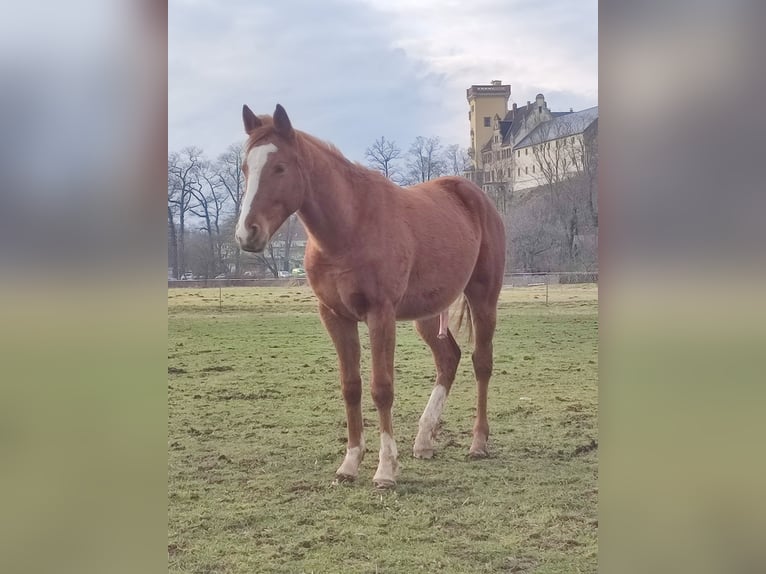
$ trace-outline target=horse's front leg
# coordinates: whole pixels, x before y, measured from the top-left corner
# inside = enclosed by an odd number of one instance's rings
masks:
[[[393,383],[395,339],[396,328],[395,315],[391,305],[368,310],[367,319],[371,345],[372,373],[371,385],[372,397],[379,414],[380,438],[379,464],[373,479],[374,486],[382,489],[395,487],[398,470],[398,453],[393,433],[392,414],[391,410],[394,396]]]
[[[336,314],[332,310],[320,303],[319,309],[321,318],[334,343],[338,357],[342,392],[346,407],[348,440],[345,458],[343,462],[336,472],[336,480],[341,481],[352,481],[357,478],[359,466],[364,456],[365,448],[361,402],[360,347],[357,322],[346,319]]]

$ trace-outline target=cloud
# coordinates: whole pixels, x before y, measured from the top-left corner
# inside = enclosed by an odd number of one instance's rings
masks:
[[[596,103],[596,50],[595,9],[572,11],[568,4],[540,6],[531,2],[501,3],[479,0],[470,3],[454,2],[363,1],[331,0],[321,3],[304,0],[284,0],[276,6],[238,0],[222,4],[205,0],[171,0],[169,31],[169,144],[171,150],[196,143],[213,156],[242,137],[240,108],[246,102],[258,113],[270,113],[277,102],[284,104],[296,127],[333,142],[352,159],[363,160],[364,149],[381,134],[407,148],[416,135],[440,135],[445,143],[468,144],[466,87],[499,78],[512,84],[512,99],[529,100],[539,91],[555,93],[567,101],[548,100],[553,108],[586,107]]]

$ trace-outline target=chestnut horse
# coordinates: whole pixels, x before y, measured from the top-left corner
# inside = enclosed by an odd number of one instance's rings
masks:
[[[468,311],[475,345],[472,357],[478,392],[477,411],[469,457],[486,457],[489,428],[487,418],[487,391],[492,369],[496,308],[504,273],[505,251],[504,226],[493,204],[477,186],[461,177],[443,177],[407,188],[399,187],[377,172],[348,161],[335,147],[293,128],[284,108],[277,104],[274,116],[256,116],[247,106],[243,107],[244,127],[248,137],[244,147],[243,171],[247,183],[234,235],[242,250],[259,253],[290,214],[297,212],[308,235],[304,264],[308,280],[318,299],[320,317],[336,348],[347,418],[348,441],[345,458],[336,473],[336,481],[355,480],[365,452],[361,396],[359,321],[368,324],[372,363],[371,394],[379,416],[380,443],[379,463],[372,482],[379,488],[394,488],[399,465],[392,420],[396,320],[413,320],[419,334],[431,349],[436,367],[436,382],[420,420],[412,454],[419,459],[434,456],[434,435],[462,353],[451,332],[439,339],[440,314],[463,293],[463,309]]]

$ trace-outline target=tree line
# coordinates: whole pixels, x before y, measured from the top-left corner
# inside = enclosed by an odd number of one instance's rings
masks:
[[[243,254],[234,240],[234,228],[244,192],[241,145],[233,144],[215,159],[208,158],[200,148],[191,146],[168,154],[168,259],[169,277],[178,279],[188,273],[202,278],[256,276],[278,277],[302,265],[305,234],[295,215],[291,216],[274,236],[263,254]],[[578,139],[555,138],[532,149],[537,181],[534,188],[514,192],[513,177],[500,177],[484,188],[496,204],[505,222],[507,241],[507,269],[517,271],[592,271],[597,269],[597,237],[598,233],[597,184],[598,152],[596,134],[586,134]],[[394,142],[381,135],[365,151],[366,164],[399,185],[412,185],[446,175],[462,175],[472,166],[467,151],[457,145],[443,145],[438,137],[417,137],[405,151]]]
[[[263,254],[246,254],[241,252],[234,240],[234,229],[244,193],[244,177],[242,173],[242,152],[240,144],[233,144],[215,159],[209,159],[200,147],[191,146],[168,154],[168,260],[169,278],[179,279],[188,274],[201,278],[256,276],[278,277],[302,265],[305,235],[295,215],[291,216],[274,236]],[[368,167],[380,171],[393,181],[401,185],[413,184],[449,174],[461,175],[468,164],[468,154],[457,145],[444,146],[437,137],[417,137],[405,154],[394,142],[382,136],[365,151]]]
[[[168,154],[168,260],[169,278],[179,279],[190,273],[193,277],[212,278],[220,276],[239,277],[244,273],[269,274],[275,277],[291,264],[292,244],[299,226],[294,216],[283,226],[263,254],[244,256],[234,241],[234,229],[244,193],[241,146],[233,144],[214,160],[209,159],[200,148],[192,146]]]
[[[470,159],[466,150],[455,144],[444,146],[439,137],[416,137],[406,153],[393,141],[382,136],[364,151],[368,167],[379,171],[388,178],[399,185],[412,185],[430,180],[444,175],[462,175],[470,166]]]
[[[598,151],[597,122],[581,134],[571,135],[573,131],[566,121],[560,121],[554,126],[540,126],[541,143],[531,146],[532,164],[535,168],[535,187],[519,192],[506,193],[502,201],[507,233],[507,256],[514,270],[535,272],[552,270],[569,271],[598,271]]]

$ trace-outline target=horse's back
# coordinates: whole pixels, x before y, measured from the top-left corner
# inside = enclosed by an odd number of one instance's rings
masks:
[[[433,180],[435,186],[459,199],[468,213],[475,217],[480,230],[480,243],[479,250],[471,281],[480,284],[491,292],[499,292],[502,284],[505,267],[505,229],[502,219],[493,202],[476,184],[464,178],[455,176],[448,176]]]
[[[486,279],[492,285],[502,281],[504,266],[504,230],[502,221],[493,204],[480,188],[461,177],[443,177],[406,189],[401,206],[401,215],[413,240],[414,255],[410,271],[407,292],[400,306],[403,318],[417,318],[408,310],[431,307],[423,301],[431,298],[438,300],[437,312],[456,299],[473,278]]]
[[[504,250],[505,234],[503,222],[493,202],[477,185],[463,177],[455,176],[445,176],[408,188],[415,194],[421,194],[432,199],[438,206],[435,210],[435,215],[439,217],[445,215],[452,208],[456,207],[459,217],[465,218],[473,222],[483,241],[490,241],[503,244]]]

